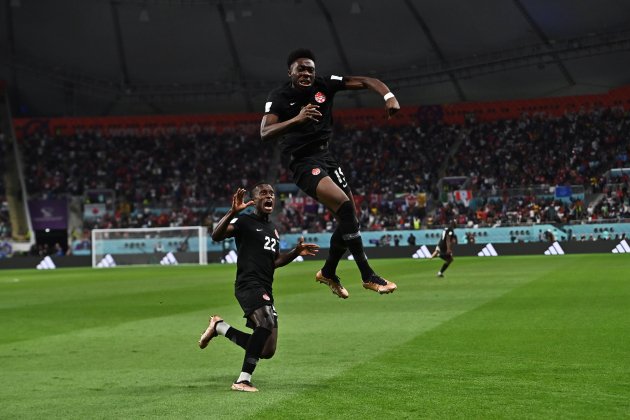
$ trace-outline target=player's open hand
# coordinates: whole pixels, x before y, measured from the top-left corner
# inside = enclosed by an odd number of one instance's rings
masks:
[[[233,196],[232,205],[232,210],[237,213],[245,209],[246,208],[255,204],[253,200],[247,201],[249,202],[244,202],[244,197],[246,190],[240,187]]]
[[[316,255],[319,250],[319,246],[317,244],[309,243],[305,243],[304,241],[304,237],[300,237],[296,246],[296,250],[299,256],[312,256]]]
[[[400,110],[400,106],[396,98],[397,97],[392,97],[388,99],[385,103],[388,119],[389,119]]]
[[[301,108],[300,112],[297,117],[301,121],[305,122],[310,120],[318,122],[322,116],[321,112],[318,109],[320,105],[309,104]]]

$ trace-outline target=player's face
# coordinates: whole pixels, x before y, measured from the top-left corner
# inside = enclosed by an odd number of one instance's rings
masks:
[[[255,190],[253,199],[255,203],[256,211],[260,214],[269,214],[273,211],[275,204],[275,193],[272,186],[268,184],[260,184]]]
[[[315,75],[315,64],[313,60],[305,58],[300,58],[293,62],[289,69],[288,73],[293,87],[299,89],[306,89],[313,85]]]

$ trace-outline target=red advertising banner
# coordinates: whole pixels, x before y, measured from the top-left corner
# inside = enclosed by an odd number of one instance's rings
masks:
[[[624,86],[612,90],[604,94],[560,97],[545,98],[522,100],[514,100],[490,102],[462,103],[443,105],[444,123],[463,123],[467,118],[472,116],[479,121],[490,121],[504,119],[515,119],[526,113],[530,115],[541,113],[548,115],[560,116],[567,112],[577,112],[594,108],[621,106],[630,109],[630,86]]]
[[[349,127],[362,128],[387,125],[397,126],[418,123],[440,121],[450,124],[462,124],[469,118],[474,118],[479,121],[487,121],[518,118],[525,113],[532,114],[542,113],[559,116],[567,112],[577,112],[597,107],[610,107],[619,106],[630,109],[630,86],[623,86],[603,94],[489,102],[474,102],[406,107],[402,107],[399,113],[393,118],[388,120],[384,108],[362,109],[342,109],[335,111],[335,122]],[[192,133],[219,133],[232,130],[254,134],[258,132],[262,116],[261,112],[242,114],[121,116],[107,117],[18,118],[14,119],[15,134],[20,138],[31,133],[45,131],[51,134],[71,135],[89,132],[96,132],[106,137],[133,136],[154,136],[178,134],[184,135]]]

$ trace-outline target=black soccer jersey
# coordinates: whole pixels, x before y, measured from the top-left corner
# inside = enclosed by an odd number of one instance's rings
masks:
[[[441,252],[447,252],[448,248],[447,247],[447,241],[451,241],[451,242],[456,238],[453,229],[449,227],[446,227],[442,232],[438,246]]]
[[[311,87],[304,90],[292,88],[291,81],[272,91],[268,96],[265,108],[265,114],[274,114],[278,116],[280,122],[286,121],[298,115],[302,107],[310,103],[319,106],[318,110],[322,113],[322,117],[318,122],[312,121],[293,127],[283,135],[279,142],[281,146],[283,155],[303,155],[312,150],[326,150],[326,147],[318,149],[317,146],[326,146],[332,135],[333,120],[332,115],[333,100],[336,92],[345,89],[345,84],[342,76],[331,75],[326,77],[316,77]]]
[[[279,253],[279,237],[274,225],[271,221],[264,221],[254,214],[242,214],[230,221],[234,228],[234,235],[238,253],[237,265],[236,290],[242,290],[263,287],[268,293],[272,294],[272,285],[275,268],[275,260]]]

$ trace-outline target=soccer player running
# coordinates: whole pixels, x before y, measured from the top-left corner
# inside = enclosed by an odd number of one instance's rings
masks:
[[[394,115],[400,108],[398,101],[383,82],[374,78],[358,76],[342,76],[332,75],[324,77],[316,76],[314,53],[307,49],[300,49],[290,53],[287,60],[289,81],[271,92],[268,96],[260,130],[263,142],[279,139],[284,157],[289,159],[294,182],[301,190],[321,203],[335,215],[338,223],[330,241],[329,255],[322,269],[316,273],[316,281],[328,285],[334,294],[344,299],[348,297],[348,291],[342,286],[336,271],[339,261],[349,248],[360,271],[364,288],[384,294],[393,292],[397,288],[396,284],[387,280],[376,274],[369,264],[364,252],[352,191],[339,164],[329,153],[328,146],[332,136],[332,112],[334,95],[340,90],[370,89],[383,97],[388,117]]]
[[[431,256],[431,259],[439,255],[439,257],[445,261],[437,275],[437,277],[444,277],[444,273],[446,270],[454,260],[452,248],[453,244],[458,240],[454,232],[456,225],[456,221],[451,221],[447,227],[445,227],[441,234],[439,242]]]
[[[205,349],[212,338],[218,335],[224,336],[245,350],[245,355],[240,376],[231,386],[231,390],[250,392],[259,391],[251,384],[251,377],[260,358],[269,359],[275,354],[278,326],[272,291],[272,285],[275,268],[286,265],[299,256],[316,255],[319,245],[306,243],[300,238],[296,247],[288,253],[279,254],[279,235],[269,217],[275,206],[275,191],[269,183],[257,183],[251,191],[252,200],[244,202],[245,189],[239,188],[234,195],[231,208],[212,231],[213,241],[220,241],[234,236],[238,253],[235,295],[244,312],[247,327],[254,329],[252,334],[241,331],[229,325],[219,315],[214,315],[210,318],[208,327],[202,334],[199,341],[199,347]],[[250,214],[238,214],[248,206],[255,206],[255,211]]]

